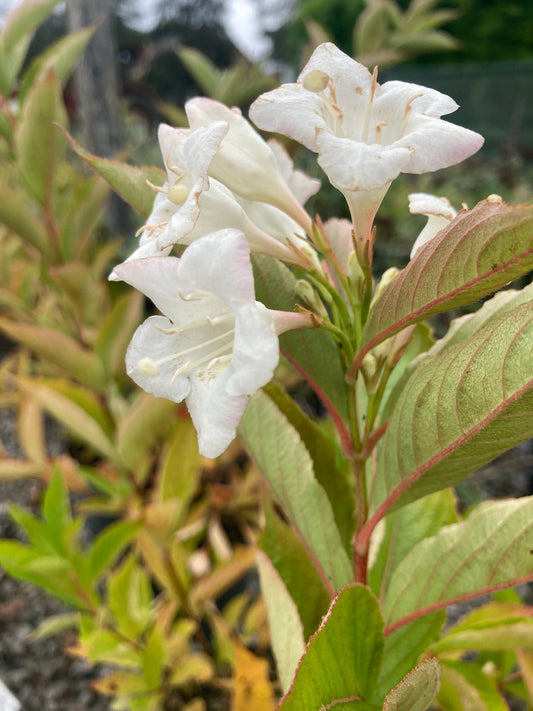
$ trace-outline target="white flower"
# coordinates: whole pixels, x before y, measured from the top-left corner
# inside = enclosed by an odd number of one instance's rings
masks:
[[[317,193],[321,185],[321,181],[308,175],[302,171],[294,169],[294,164],[289,154],[283,145],[278,141],[270,138],[267,142],[275,157],[278,167],[283,178],[299,202],[304,205],[309,198]]]
[[[210,165],[209,174],[225,185],[234,193],[248,200],[266,202],[284,211],[300,224],[308,232],[311,228],[311,220],[291,190],[280,170],[277,157],[272,149],[242,115],[241,110],[235,107],[231,109],[223,104],[208,98],[200,97],[189,100],[184,107],[192,129],[209,126],[212,122],[223,121],[228,124],[229,129]]]
[[[318,161],[334,186],[343,192],[350,206],[357,241],[364,245],[371,240],[370,232],[375,214],[390,184],[401,173],[422,173],[447,167],[468,157],[481,147],[483,139],[479,134],[444,121],[439,117],[456,110],[458,106],[451,98],[434,90],[399,81],[391,81],[380,86],[364,66],[347,56],[330,42],[318,47],[301,73],[297,83],[287,84],[260,96],[251,107],[250,116],[260,128],[290,136],[318,154]]]
[[[457,213],[446,198],[441,198],[425,193],[413,193],[409,195],[409,209],[412,214],[422,214],[427,216],[428,220],[425,226],[418,236],[411,250],[410,258],[412,259],[421,247],[433,238],[453,220]]]
[[[139,386],[156,396],[179,402],[185,399],[198,435],[201,454],[213,458],[222,453],[234,437],[237,426],[251,394],[270,380],[279,358],[278,334],[289,327],[282,315],[271,311],[255,300],[254,287],[249,246],[243,234],[235,230],[227,229],[202,237],[188,247],[182,257],[164,257],[141,259],[125,262],[115,268],[116,275],[148,296],[164,316],[150,316],[136,331],[126,354],[127,372]],[[299,314],[285,314],[289,320]]]
[[[161,150],[167,174],[167,180],[161,188],[155,188],[158,193],[155,199],[153,209],[141,233],[140,244],[136,257],[167,255],[177,241],[176,234],[183,235],[191,231],[196,223],[199,212],[199,197],[203,191],[209,189],[208,167],[228,129],[227,124],[219,121],[194,131],[173,128],[165,124],[159,125],[158,136]]]
[[[158,133],[160,146],[167,172],[167,180],[162,187],[151,186],[157,191],[152,212],[141,231],[139,247],[128,257],[128,261],[155,256],[167,256],[175,244],[187,245],[201,237],[223,227],[238,229],[244,232],[253,250],[307,268],[309,259],[287,245],[297,243],[293,235],[295,223],[290,220],[290,229],[282,237],[278,231],[273,235],[251,220],[234,194],[223,184],[208,176],[208,169],[228,128],[228,123],[221,121],[214,121],[205,126],[194,129],[177,129],[164,124],[160,125]],[[109,278],[116,281],[118,275],[113,271]]]

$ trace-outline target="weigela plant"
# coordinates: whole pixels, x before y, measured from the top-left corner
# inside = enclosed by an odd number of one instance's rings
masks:
[[[402,173],[423,173],[444,168],[470,157],[483,144],[482,136],[440,118],[458,108],[451,98],[433,90],[395,80],[381,85],[373,74],[329,43],[318,47],[297,80],[258,97],[249,113],[257,127],[293,138],[318,155],[318,163],[348,203],[351,220],[310,217],[302,203],[318,189],[317,183],[296,171],[283,148],[265,141],[239,111],[201,97],[186,104],[190,129],[159,128],[165,171],[160,185],[145,186],[131,167],[114,168],[94,157],[84,157],[145,215],[139,248],[111,273],[147,295],[163,315],[150,317],[135,333],[127,354],[128,373],[144,390],[188,405],[204,456],[215,457],[223,452],[237,431],[270,486],[276,507],[266,501],[264,534],[258,544],[258,564],[283,696],[279,706],[284,711],[376,711],[467,708],[456,699],[484,698],[482,708],[502,708],[510,680],[496,656],[504,648],[527,679],[530,662],[517,648],[533,646],[532,621],[509,592],[442,633],[446,606],[532,580],[533,498],[485,503],[460,516],[450,488],[509,448],[533,435],[533,292],[531,286],[490,296],[533,269],[533,207],[507,205],[495,195],[457,214],[445,199],[419,193],[411,196],[410,211],[429,217],[404,268],[375,275],[372,266],[376,214],[392,181]],[[311,420],[287,394],[275,372],[279,353],[310,385],[327,416]],[[482,300],[486,301],[436,341],[425,321],[432,316]],[[469,665],[460,658],[463,650],[485,650],[479,665]],[[158,191],[151,214],[144,208],[147,189]],[[176,244],[179,256],[167,256]]]

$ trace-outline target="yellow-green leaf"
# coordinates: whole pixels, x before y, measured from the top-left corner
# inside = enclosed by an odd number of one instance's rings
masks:
[[[102,363],[96,355],[62,332],[37,325],[11,320],[4,318],[0,318],[0,328],[6,335],[31,349],[35,354],[59,367],[68,375],[98,392],[102,392],[106,386],[106,379]]]
[[[16,134],[16,151],[18,168],[23,182],[37,201],[43,205],[50,203],[54,186],[54,173],[56,164],[64,148],[65,142],[64,138],[54,125],[54,122],[66,123],[66,113],[62,99],[61,86],[55,73],[50,68],[31,89],[24,104],[20,121]]]

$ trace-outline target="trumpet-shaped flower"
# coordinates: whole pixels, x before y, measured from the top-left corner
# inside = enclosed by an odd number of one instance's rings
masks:
[[[316,194],[320,188],[321,182],[319,179],[311,177],[302,171],[295,169],[293,161],[285,147],[278,141],[270,138],[267,142],[273,153],[277,163],[278,167],[283,178],[299,202],[304,205],[310,197]]]
[[[248,243],[242,233],[229,229],[205,236],[192,244],[181,258],[173,257],[146,258],[126,262],[116,267],[116,275],[148,296],[163,315],[149,317],[135,332],[126,355],[127,372],[140,387],[156,396],[179,402],[185,399],[198,434],[201,453],[209,457],[218,456],[231,442],[250,395],[270,380],[279,358],[278,334],[287,329],[304,325],[301,315],[270,311],[255,299],[253,277]]]
[[[213,122],[224,121],[229,125],[229,129],[210,165],[210,175],[224,184],[234,193],[248,200],[266,202],[275,206],[284,211],[303,226],[306,231],[310,230],[311,220],[291,190],[280,169],[277,155],[242,115],[239,108],[231,108],[211,99],[200,97],[189,100],[184,107],[192,129],[209,126]]]
[[[333,185],[343,192],[350,206],[357,240],[363,244],[368,243],[375,214],[392,180],[402,173],[422,173],[447,167],[468,157],[481,147],[483,139],[479,134],[440,119],[459,107],[451,98],[437,91],[401,81],[391,81],[379,86],[375,72],[372,76],[365,67],[349,57],[331,43],[325,43],[317,48],[295,83],[284,85],[259,97],[250,108],[251,119],[261,128],[290,136],[318,154],[318,161]]]
[[[167,180],[162,187],[152,186],[157,192],[152,212],[141,232],[139,247],[129,256],[128,261],[155,256],[167,256],[175,244],[187,245],[201,237],[223,227],[238,229],[244,232],[253,250],[306,267],[309,260],[290,246],[290,241],[294,245],[299,240],[293,239],[294,225],[281,237],[279,231],[274,235],[252,221],[231,191],[224,185],[215,179],[208,177],[208,169],[228,129],[228,124],[222,121],[215,122],[193,129],[176,129],[162,123],[159,128],[159,141],[167,172]],[[111,281],[117,279],[116,270],[110,276]]]
[[[412,214],[422,214],[428,217],[427,223],[418,236],[411,250],[410,258],[412,259],[420,248],[434,237],[440,231],[449,225],[457,213],[446,198],[441,198],[425,193],[413,193],[409,195],[409,209]]]
[[[159,125],[158,138],[168,178],[162,187],[152,186],[157,192],[151,214],[141,232],[139,257],[146,256],[160,256],[168,254],[175,241],[174,236],[176,217],[180,222],[180,232],[185,234],[192,230],[198,218],[199,208],[198,203],[199,197],[203,191],[209,189],[208,167],[228,129],[228,125],[220,121],[194,131],[173,128],[165,124]]]

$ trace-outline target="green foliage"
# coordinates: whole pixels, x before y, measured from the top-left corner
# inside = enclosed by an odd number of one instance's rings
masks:
[[[533,268],[532,207],[512,207],[493,197],[462,213],[385,286],[374,285],[368,264],[338,275],[342,297],[318,266],[311,277],[320,307],[312,329],[295,330],[280,337],[283,361],[274,381],[252,397],[238,431],[254,464],[237,442],[217,463],[201,458],[193,426],[182,407],[134,390],[123,372],[126,348],[143,315],[143,298],[105,280],[120,243],[101,239],[102,212],[111,186],[146,220],[153,207],[154,187],[166,179],[162,168],[134,166],[90,154],[69,134],[62,90],[93,29],[60,39],[21,72],[32,32],[56,3],[26,0],[10,16],[0,35],[0,88],[6,100],[1,106],[0,329],[15,345],[1,365],[2,406],[14,408],[24,459],[0,458],[0,478],[37,475],[48,481],[39,516],[13,504],[9,510],[25,539],[0,541],[0,564],[9,574],[48,590],[76,610],[46,621],[35,633],[36,638],[74,628],[78,637],[73,653],[112,668],[94,687],[113,698],[113,708],[156,711],[174,700],[179,708],[201,708],[208,691],[232,688],[234,711],[271,711],[275,695],[283,711],[424,711],[434,703],[445,711],[506,708],[505,694],[527,697],[533,676],[531,611],[515,597],[498,598],[503,588],[531,580],[532,497],[480,504],[461,517],[450,487],[532,433],[532,286],[498,293],[435,340],[425,319],[484,299]],[[452,45],[438,28],[453,17],[433,0],[414,0],[403,10],[390,0],[338,5],[309,0],[301,6],[316,22],[308,27],[317,36],[324,32],[318,23],[337,7],[341,29],[360,55],[394,61]],[[242,62],[222,71],[194,49],[177,52],[199,85],[214,98],[241,105],[272,84],[272,78]],[[254,255],[256,298],[273,310],[300,311],[296,274],[274,258]],[[44,417],[51,414],[69,436],[70,451],[57,458],[46,452]],[[486,592],[494,597],[443,632],[446,607]],[[321,412],[305,412],[289,395],[304,379],[321,403]],[[113,515],[114,521],[87,543],[84,524],[92,513]],[[318,219],[313,236],[319,262],[333,260]],[[68,161],[67,144],[97,174],[88,176]],[[270,643],[277,663],[279,684],[270,684],[266,660]],[[257,560],[264,597],[245,587]],[[70,507],[70,488],[85,494],[76,512]]]
[[[285,512],[314,562],[324,584],[330,592],[336,592],[349,582],[351,577],[351,567],[334,520],[333,511],[326,494],[314,476],[313,463],[298,433],[276,406],[264,393],[258,392],[251,400],[240,426],[240,434],[252,454],[259,468],[268,479]]]
[[[364,587],[351,585],[342,590],[332,605],[320,628],[310,641],[305,655],[299,665],[293,685],[278,707],[284,711],[303,707],[312,711],[318,711],[325,706],[335,708],[334,703],[344,702],[338,707],[352,711],[373,711],[379,707],[368,702],[377,683],[383,650],[382,621],[378,603],[372,594]]]
[[[274,88],[277,84],[277,78],[271,74],[267,75],[262,73],[261,69],[244,58],[240,58],[230,68],[219,70],[215,64],[206,56],[195,48],[183,47],[176,51],[181,61],[205,95],[229,106],[246,106],[262,92]]]

